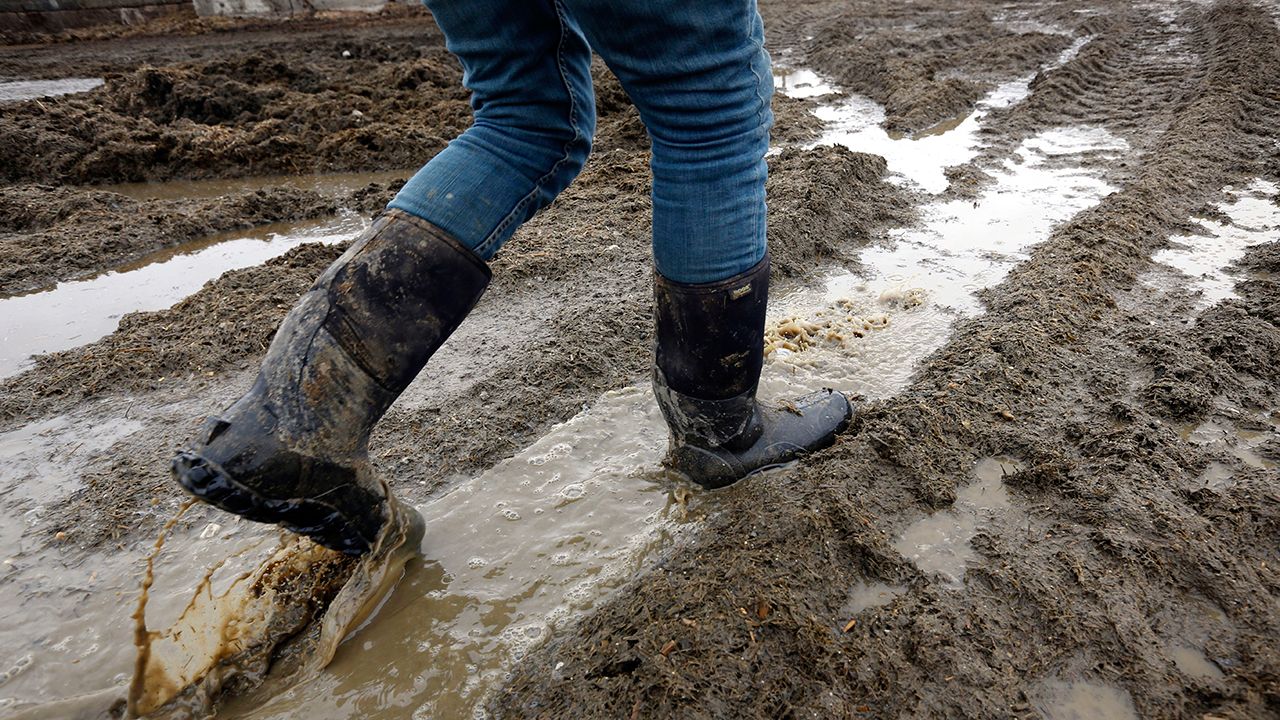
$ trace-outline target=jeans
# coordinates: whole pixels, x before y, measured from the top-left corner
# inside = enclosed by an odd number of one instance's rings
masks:
[[[681,283],[706,283],[725,279],[751,268],[764,257],[766,244],[765,180],[773,85],[769,58],[763,47],[763,26],[754,0],[424,0],[445,34],[447,47],[462,62],[464,83],[472,92],[473,126],[447,146],[407,183],[389,205],[423,218],[445,230],[488,261],[524,221],[549,204],[577,176],[589,155],[596,117],[589,63],[593,48],[615,74],[637,108],[651,138],[654,261],[659,274]]]

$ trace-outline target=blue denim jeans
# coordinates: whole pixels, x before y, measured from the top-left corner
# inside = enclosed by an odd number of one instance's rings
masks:
[[[589,154],[596,118],[589,64],[593,48],[616,75],[637,107],[651,139],[654,259],[658,272],[672,280],[691,284],[718,281],[747,270],[764,258],[766,231],[765,189],[772,77],[756,0],[424,0],[445,34],[447,47],[462,63],[465,85],[471,90],[474,124],[419,171],[389,204],[438,225],[488,261],[522,224],[550,202],[578,175]]]

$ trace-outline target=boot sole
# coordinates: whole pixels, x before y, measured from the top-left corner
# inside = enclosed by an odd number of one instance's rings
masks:
[[[330,505],[309,498],[278,499],[265,496],[238,482],[215,463],[209,461],[196,453],[182,451],[172,460],[171,467],[175,479],[189,494],[213,506],[252,521],[279,525],[295,533],[302,535],[327,548],[350,555],[362,555],[370,549],[369,541],[362,537],[341,511]]]

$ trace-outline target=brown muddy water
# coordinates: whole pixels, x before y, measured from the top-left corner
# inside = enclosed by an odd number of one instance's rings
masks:
[[[420,559],[409,562],[397,590],[372,619],[351,634],[325,672],[268,700],[227,704],[219,716],[249,718],[409,718],[478,716],[484,699],[520,655],[587,610],[691,533],[725,493],[694,493],[659,468],[667,434],[648,388],[634,387],[611,392],[521,452],[477,477],[457,477],[446,493],[418,508],[428,523]],[[907,385],[920,359],[944,343],[956,318],[982,312],[975,292],[996,283],[1057,225],[1112,192],[1093,161],[1123,156],[1128,144],[1098,127],[1064,127],[1029,138],[1004,165],[990,170],[995,182],[975,200],[935,200],[924,209],[920,225],[895,231],[890,243],[861,253],[865,274],[830,272],[823,288],[777,296],[770,329],[777,343],[762,379],[762,396],[785,397],[810,388],[837,387],[871,398],[889,397]],[[1,637],[16,671],[0,684],[0,710],[126,683],[133,662],[129,612],[141,569],[138,553],[130,551],[64,569],[45,564],[55,553],[35,550],[20,560],[5,560],[6,584],[0,586]],[[1029,77],[1000,86],[973,115],[929,133],[894,139],[877,128],[884,110],[864,99],[847,98],[823,111],[832,129],[821,141],[884,154],[900,181],[936,195],[945,168],[977,157],[977,131],[987,111],[1025,98]],[[161,556],[147,620],[154,627],[175,619],[208,568],[233,555],[219,570],[213,584],[225,586],[269,552],[274,531],[202,508],[193,520],[177,528],[169,546],[187,549]],[[953,509],[909,522],[894,546],[927,573],[935,573],[957,592],[973,554],[969,542],[984,525],[1017,512],[1001,482],[1017,461],[992,457],[979,463]],[[3,496],[38,478],[54,479],[24,505],[37,514],[76,487],[76,469],[138,427],[123,421],[116,427],[87,426],[84,419],[60,418],[0,436],[5,466],[26,469],[1,475]],[[230,245],[221,241],[208,248],[86,281],[103,283],[110,276],[138,302],[174,283],[169,269],[187,267],[176,293],[199,287],[185,273],[205,272],[201,253]],[[1049,685],[1040,696],[1045,708],[1100,708],[1123,718],[1127,697],[1110,698],[1108,688]],[[874,584],[850,588],[851,612],[889,603],[901,588]],[[792,73],[778,80],[784,90],[815,96],[832,94],[816,76]],[[44,306],[3,306],[5,319],[57,307],[50,299],[59,289],[1,301],[14,302],[43,295]],[[349,238],[358,226],[314,226],[306,240]],[[62,326],[107,301],[85,301],[65,316],[47,315],[46,325]],[[165,268],[154,285],[139,283],[146,268]],[[96,330],[77,330],[58,342],[78,344]],[[95,443],[65,448],[75,435],[94,436]],[[35,335],[25,324],[10,331],[16,338]],[[94,327],[114,327],[110,311]],[[294,233],[264,244],[276,242],[301,243]],[[163,307],[181,296],[154,301]],[[156,193],[154,185],[130,190]]]

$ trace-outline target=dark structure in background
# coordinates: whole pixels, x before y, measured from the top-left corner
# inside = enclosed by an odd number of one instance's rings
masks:
[[[184,14],[194,17],[196,13],[192,0],[0,0],[0,32],[17,34],[44,33],[94,25],[117,24],[129,25],[168,15]]]
[[[168,15],[207,16],[291,16],[327,11],[362,11],[375,12],[385,6],[385,0],[0,0],[0,36],[27,36],[95,25],[132,25]]]

